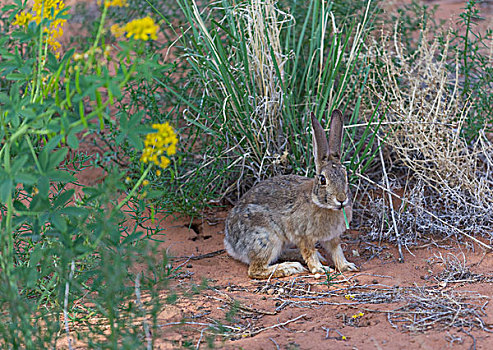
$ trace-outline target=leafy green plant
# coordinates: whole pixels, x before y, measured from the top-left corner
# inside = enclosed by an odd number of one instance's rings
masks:
[[[450,57],[450,70],[455,73],[456,67],[461,75],[461,94],[463,99],[471,104],[466,125],[463,131],[466,138],[470,141],[476,140],[478,134],[482,129],[493,130],[493,115],[492,111],[493,101],[493,95],[491,92],[491,86],[493,83],[493,68],[491,64],[491,48],[493,44],[493,29],[488,28],[483,32],[475,27],[481,19],[477,0],[469,0],[466,5],[457,22],[457,26],[452,32],[451,45],[451,52],[459,56]]]
[[[48,1],[36,0],[32,8],[25,2],[18,0],[2,9],[3,34],[0,55],[0,185],[1,234],[0,239],[0,308],[0,333],[2,346],[8,348],[56,348],[62,333],[70,349],[75,338],[89,348],[133,348],[152,345],[151,329],[156,327],[156,315],[162,302],[156,288],[165,288],[170,272],[166,257],[158,253],[139,228],[144,218],[143,195],[136,198],[135,193],[145,185],[147,175],[150,171],[159,172],[152,151],[146,153],[149,159],[138,158],[137,154],[151,146],[172,156],[176,137],[169,126],[155,125],[151,128],[140,125],[145,115],[125,119],[122,115],[113,115],[111,105],[122,102],[126,88],[140,85],[157,63],[146,55],[146,38],[158,29],[149,18],[123,28],[130,39],[118,41],[119,50],[112,59],[103,34],[110,2],[104,0],[96,35],[87,51],[77,53],[73,48],[63,53],[57,40],[63,35],[63,25],[69,18],[68,9],[62,0]],[[132,145],[131,155],[140,166],[135,181],[116,166],[107,166],[101,183],[94,187],[78,184],[78,174],[93,161],[92,156],[77,152],[86,135],[113,127],[120,142]],[[122,210],[129,201],[135,201],[127,210],[142,218],[130,226]],[[142,264],[144,271],[131,273],[136,263]],[[145,306],[141,298],[142,292],[151,297]],[[145,134],[153,135],[151,141],[141,141]],[[158,158],[160,167],[167,165],[163,158]],[[148,225],[150,235],[157,231]],[[136,317],[144,318],[142,322],[134,322]],[[118,199],[126,191],[128,196]],[[129,182],[121,181],[127,175]]]

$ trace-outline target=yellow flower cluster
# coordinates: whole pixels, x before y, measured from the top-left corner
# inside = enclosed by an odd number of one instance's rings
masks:
[[[363,314],[365,313],[361,312],[357,313],[359,314],[352,315],[352,318],[355,319],[359,318],[365,315]]]
[[[348,300],[350,300],[354,299],[354,295],[348,294],[346,296],[345,294],[345,298]]]
[[[35,0],[34,3],[33,10],[36,14],[34,19],[38,25],[42,20],[46,18],[50,21],[49,26],[45,30],[48,34],[46,40],[51,49],[55,51],[59,49],[61,45],[56,39],[61,37],[63,34],[63,27],[66,21],[65,19],[56,19],[58,15],[65,7],[63,0]]]
[[[176,145],[178,141],[177,137],[173,129],[167,122],[163,124],[153,124],[152,127],[158,131],[147,135],[144,144],[144,149],[140,160],[145,163],[153,162],[154,163],[162,168],[165,168],[169,165],[170,161],[168,157],[176,153]]]
[[[115,24],[110,27],[110,29],[111,33],[117,38],[118,38],[122,37],[125,33],[125,27],[122,27],[117,24]]]
[[[13,25],[25,26],[29,24],[29,22],[34,21],[38,24],[40,24],[42,20],[47,19],[49,22],[48,26],[44,28],[44,32],[48,34],[45,39],[51,50],[55,52],[60,48],[61,44],[56,39],[60,38],[63,34],[63,27],[67,19],[57,19],[58,14],[65,8],[64,0],[34,0],[34,4],[32,10],[35,14],[34,16],[28,12],[22,12],[16,15]],[[56,53],[57,57],[59,57],[59,53]]]
[[[16,14],[14,22],[12,23],[13,25],[24,26],[28,25],[28,23],[32,21],[33,17],[31,13],[28,13],[23,12]]]
[[[128,5],[127,0],[105,0],[104,4],[106,8],[107,7],[128,7]]]
[[[132,21],[128,23],[123,27],[116,24],[111,27],[111,31],[114,36],[118,38],[124,35],[124,33],[128,33],[126,35],[128,38],[133,37],[134,39],[146,41],[150,39],[157,40],[157,32],[159,28],[151,17],[147,16],[147,17],[141,19],[137,19]]]

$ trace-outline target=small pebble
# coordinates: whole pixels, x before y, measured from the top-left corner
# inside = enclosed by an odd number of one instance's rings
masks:
[[[274,293],[274,289],[271,288],[267,290],[267,294],[272,295]]]
[[[314,276],[315,279],[318,279],[322,276],[318,273],[316,273]]]
[[[283,294],[284,292],[284,288],[280,288],[278,291],[278,294]]]
[[[231,292],[231,286],[230,288],[229,286],[224,289],[229,292],[230,290]]]

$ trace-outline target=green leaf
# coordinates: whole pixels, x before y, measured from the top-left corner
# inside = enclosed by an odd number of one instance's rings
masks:
[[[143,144],[141,138],[136,133],[132,132],[130,132],[127,136],[130,144],[138,150],[140,150],[139,151],[143,149]]]
[[[63,148],[54,152],[50,155],[50,165],[49,163],[50,168],[53,168],[59,165],[65,158],[67,154],[68,150],[67,148]]]
[[[56,229],[63,233],[67,232],[67,223],[65,218],[59,214],[57,213],[55,213],[51,215],[51,220],[53,224]]]
[[[72,182],[76,182],[76,178],[72,175],[66,171],[58,170],[51,170],[47,172],[46,171],[46,176],[48,176],[51,181],[56,181],[64,183]]]
[[[7,203],[8,200],[11,200],[11,192],[13,189],[13,181],[10,178],[6,179],[0,180],[0,201],[3,203]]]
[[[28,209],[25,205],[25,204],[18,200],[14,200],[13,205],[15,209],[15,210],[20,211],[27,211]]]
[[[73,197],[73,195],[75,191],[74,189],[70,189],[65,191],[64,191],[59,195],[57,197],[53,202],[53,206],[56,207],[62,207],[66,205],[66,203],[70,201]]]
[[[14,158],[11,165],[11,174],[15,174],[19,171],[24,168],[25,163],[27,162],[28,156],[25,154],[17,158]]]
[[[59,145],[62,138],[62,135],[56,135],[50,139],[43,149],[43,152],[47,152],[48,153],[52,151]]]
[[[27,185],[32,185],[36,183],[37,177],[31,174],[20,172],[15,174],[15,179],[16,183],[21,183]]]
[[[49,188],[49,178],[45,175],[44,175],[38,178],[38,184],[39,196],[44,199],[48,198]]]
[[[44,250],[42,245],[36,245],[32,251],[31,252],[30,258],[29,261],[29,265],[32,267],[36,267],[43,257],[45,253],[45,250]]]
[[[24,74],[16,73],[10,73],[9,75],[8,73],[6,77],[4,77],[8,80],[10,80],[17,81],[15,80],[22,81],[27,79],[27,76]]]
[[[70,133],[67,137],[66,139],[68,146],[72,148],[73,149],[77,149],[79,146],[79,141],[77,137],[74,133]]]
[[[0,103],[4,104],[8,104],[10,103],[10,99],[8,95],[4,93],[0,93]]]
[[[81,207],[68,206],[70,207],[61,208],[59,211],[59,213],[64,214],[68,216],[77,217],[84,217],[88,215],[89,213],[90,212],[86,209]]]

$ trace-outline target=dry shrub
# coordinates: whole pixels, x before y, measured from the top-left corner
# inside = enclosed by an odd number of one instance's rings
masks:
[[[264,163],[265,158],[285,152],[286,141],[281,124],[281,116],[283,105],[283,93],[281,85],[285,75],[284,67],[289,58],[283,52],[280,39],[283,27],[292,25],[293,16],[282,11],[276,6],[276,2],[272,0],[260,1],[256,0],[237,6],[236,14],[245,24],[244,42],[248,61],[249,76],[254,80],[256,89],[249,98],[254,100],[255,110],[250,116],[252,128],[255,132],[255,140],[257,144],[253,145],[253,149],[266,149],[268,153],[260,160],[260,164]],[[262,165],[259,166],[259,173],[262,172]]]
[[[414,236],[419,232],[433,233],[437,231],[448,235],[452,233],[451,226],[472,233],[479,233],[492,238],[493,182],[493,148],[491,142],[486,138],[484,130],[480,131],[477,139],[470,145],[461,135],[471,105],[460,94],[461,79],[457,71],[452,75],[447,67],[449,55],[447,42],[441,44],[437,41],[430,43],[424,41],[413,55],[407,54],[403,44],[399,40],[396,34],[392,39],[384,35],[381,40],[376,40],[370,48],[371,56],[375,67],[371,81],[372,93],[380,100],[385,102],[388,111],[381,129],[387,137],[386,141],[393,164],[403,164],[407,170],[404,179],[406,183],[399,182],[396,186],[406,187],[408,200],[418,206],[406,209],[404,203],[398,214],[401,229],[412,230]],[[449,223],[438,222],[424,212],[423,207]],[[394,178],[403,178],[402,174],[393,174]],[[371,203],[381,209],[383,203]]]

